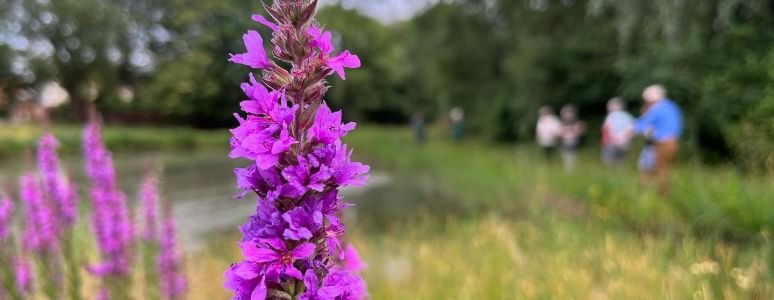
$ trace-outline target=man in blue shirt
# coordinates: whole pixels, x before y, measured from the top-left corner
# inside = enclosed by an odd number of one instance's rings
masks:
[[[679,148],[679,140],[683,131],[683,119],[681,110],[673,101],[667,98],[667,91],[662,85],[653,85],[646,88],[643,93],[643,98],[646,103],[647,109],[640,118],[635,122],[635,129],[636,133],[643,135],[650,139],[654,144],[656,155],[656,168],[650,177],[655,177],[659,185],[659,190],[662,195],[666,196],[669,192],[670,171]]]

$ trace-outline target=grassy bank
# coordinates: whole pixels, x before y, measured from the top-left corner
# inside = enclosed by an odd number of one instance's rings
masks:
[[[642,186],[634,170],[607,170],[600,165],[594,153],[585,153],[577,173],[566,175],[557,162],[543,162],[532,149],[479,144],[472,140],[456,145],[437,135],[427,146],[413,145],[408,130],[363,127],[347,139],[361,159],[371,163],[375,170],[393,174],[393,183],[355,200],[356,206],[348,217],[351,239],[370,266],[364,273],[373,299],[771,299],[774,295],[771,272],[774,249],[770,240],[773,205],[769,178],[743,178],[728,169],[682,164],[677,172],[673,198],[663,200],[648,188]],[[239,257],[236,247],[230,246],[238,237],[216,237],[209,248],[195,255],[201,259],[190,265],[195,299],[227,298],[228,293],[214,286],[212,276]]]
[[[107,147],[116,152],[146,151],[159,150],[185,150],[201,148],[219,148],[228,149],[228,133],[224,130],[206,131],[180,127],[157,128],[153,127],[141,127],[107,126],[104,131],[104,136]],[[0,158],[16,157],[34,149],[34,145],[42,132],[42,128],[38,126],[26,125],[0,125]],[[76,153],[80,153],[82,138],[81,126],[56,126],[52,130],[62,145],[60,152],[66,155]]]

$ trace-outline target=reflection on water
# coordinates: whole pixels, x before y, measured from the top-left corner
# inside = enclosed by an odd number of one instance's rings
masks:
[[[232,171],[234,167],[246,165],[246,162],[228,158],[225,151],[199,151],[195,152],[166,152],[131,154],[116,154],[114,158],[120,185],[131,201],[137,201],[136,194],[143,176],[149,165],[164,165],[163,174],[161,178],[161,189],[163,198],[174,201],[174,215],[178,223],[182,240],[188,247],[197,247],[208,234],[232,230],[245,221],[254,210],[255,205],[253,199],[235,200],[232,196],[237,192],[234,175]],[[391,180],[389,176],[372,171],[368,186],[351,188],[342,192],[348,202],[364,203],[361,208],[359,204],[357,209],[373,208],[381,210],[381,206],[373,206],[366,201],[356,201],[359,197],[370,198],[371,189],[389,184]],[[17,177],[29,166],[34,166],[34,159],[20,161],[0,161],[0,182],[14,185]],[[64,167],[80,182],[85,181],[81,157],[63,159]],[[80,195],[85,195],[87,185],[81,184]]]

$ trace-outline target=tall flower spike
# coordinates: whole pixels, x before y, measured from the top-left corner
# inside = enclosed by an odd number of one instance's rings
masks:
[[[96,121],[86,125],[84,132],[84,149],[86,174],[90,181],[90,193],[92,201],[92,228],[95,234],[98,248],[101,254],[102,262],[89,268],[92,273],[98,276],[120,278],[130,275],[131,248],[134,237],[133,223],[129,218],[125,195],[119,190],[116,179],[114,166],[110,152],[106,148],[102,139],[101,127]]]
[[[170,215],[163,220],[159,245],[160,249],[158,260],[158,265],[160,276],[160,283],[162,295],[165,299],[183,299],[185,296],[187,285],[186,279],[182,270],[182,262],[179,250],[177,244],[177,238],[175,221]]]
[[[239,191],[237,197],[242,198],[249,192],[256,192],[256,213],[241,227],[243,259],[225,271],[226,287],[234,292],[234,299],[362,299],[366,297],[365,282],[356,274],[365,266],[351,245],[342,253],[340,240],[345,231],[340,218],[341,210],[347,206],[341,202],[338,191],[343,186],[364,184],[369,167],[351,160],[351,151],[340,140],[349,132],[355,129],[356,123],[342,123],[342,113],[332,111],[322,99],[329,86],[325,78],[335,73],[345,79],[344,69],[360,67],[360,59],[346,50],[335,56],[331,32],[325,31],[313,20],[316,1],[276,0],[267,9],[274,21],[255,14],[252,19],[272,30],[273,53],[276,59],[286,62],[289,67],[288,71],[267,59],[258,32],[250,31],[244,36],[248,53],[233,56],[230,61],[262,70],[261,82],[251,74],[242,88],[248,98],[240,104],[246,116],[236,115],[240,125],[232,131],[230,157],[251,160],[250,166],[234,169]]]
[[[59,157],[57,153],[59,143],[51,133],[46,133],[39,139],[37,152],[38,158],[38,166],[42,180],[43,192],[49,203],[56,209],[57,223],[61,226],[60,232],[69,228],[75,223],[76,213],[76,197],[75,186],[62,174]]]
[[[57,228],[55,218],[55,214],[43,197],[39,181],[36,175],[32,173],[27,173],[20,178],[20,198],[25,206],[25,217],[26,225],[23,234],[23,244],[26,249],[37,253],[46,252],[55,253],[59,248],[57,233]]]
[[[143,230],[142,237],[147,241],[155,241],[157,237],[157,217],[159,197],[158,190],[158,180],[154,172],[148,172],[141,185],[139,193],[140,197],[140,201],[143,219]]]

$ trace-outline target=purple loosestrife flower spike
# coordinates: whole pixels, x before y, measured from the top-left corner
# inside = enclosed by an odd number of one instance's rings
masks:
[[[13,267],[15,275],[16,281],[16,288],[23,293],[33,293],[33,275],[28,260],[22,257],[16,257],[13,262]]]
[[[56,212],[58,225],[61,225],[60,232],[68,229],[74,224],[76,216],[76,203],[74,186],[70,184],[66,177],[62,175],[60,165],[60,160],[57,153],[59,143],[51,133],[46,133],[39,139],[37,152],[38,158],[38,166],[42,181],[44,196],[48,201],[54,207]]]
[[[157,216],[159,199],[158,186],[158,180],[155,174],[151,172],[149,172],[144,179],[141,185],[139,193],[140,195],[140,201],[144,225],[142,236],[147,241],[155,241],[157,238]]]
[[[113,162],[110,152],[106,149],[101,134],[101,128],[98,123],[93,122],[86,125],[84,132],[84,149],[86,174],[90,181],[90,193],[92,200],[92,228],[95,234],[102,262],[89,268],[91,272],[99,276],[118,277],[124,277],[130,275],[130,248],[133,242],[134,229],[128,213],[125,195],[118,189]]]
[[[14,206],[12,199],[8,196],[0,196],[0,242],[4,242],[8,236],[10,232],[11,219],[13,214]]]
[[[230,157],[247,159],[251,164],[234,170],[237,180],[238,198],[244,198],[248,192],[254,192],[257,201],[255,214],[240,228],[243,235],[241,244],[243,259],[227,269],[225,287],[235,292],[233,299],[263,299],[270,298],[307,299],[362,299],[367,297],[365,283],[357,274],[365,265],[350,244],[342,253],[341,244],[345,228],[340,220],[341,210],[348,206],[340,200],[338,190],[343,186],[365,184],[369,167],[361,163],[351,161],[352,151],[340,140],[349,132],[355,129],[356,123],[343,123],[342,111],[333,112],[323,99],[329,86],[326,77],[336,74],[345,79],[345,69],[361,67],[359,58],[345,50],[335,56],[331,32],[326,31],[313,19],[317,1],[277,0],[267,8],[273,20],[260,15],[252,15],[253,20],[271,29],[274,58],[284,63],[276,64],[267,57],[260,34],[250,30],[244,37],[247,53],[232,55],[230,61],[261,70],[262,76],[249,75],[249,80],[240,87],[248,98],[240,103],[242,114],[235,114],[239,125],[232,130]]]
[[[162,224],[162,229],[159,243],[160,249],[158,260],[158,265],[160,276],[160,283],[162,295],[165,299],[183,299],[185,296],[187,285],[186,279],[182,270],[182,264],[180,252],[177,246],[176,226],[173,217],[166,217]]]
[[[25,249],[38,253],[48,252],[49,253],[55,253],[59,248],[55,215],[50,205],[47,204],[42,194],[40,184],[38,179],[32,172],[22,175],[20,182],[20,197],[25,206],[25,217],[26,225],[23,234],[23,244]]]

